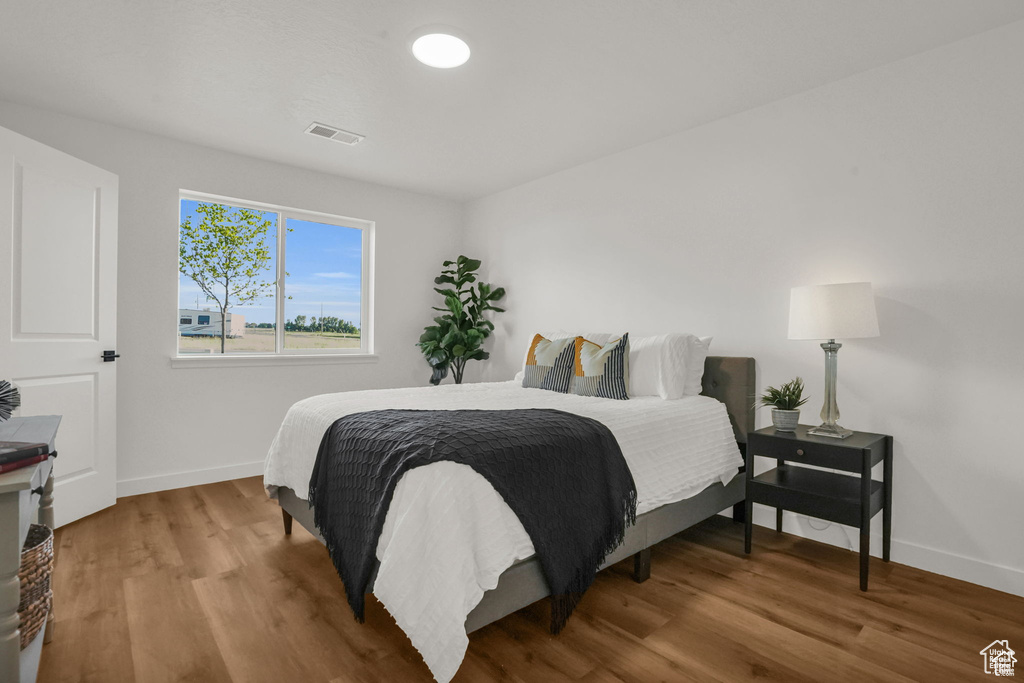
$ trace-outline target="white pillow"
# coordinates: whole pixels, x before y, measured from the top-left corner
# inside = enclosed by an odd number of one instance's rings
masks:
[[[659,396],[664,399],[678,399],[684,396],[686,379],[688,335],[676,334],[664,334],[630,339],[630,379],[629,392],[630,396]]]
[[[709,347],[713,337],[703,337],[697,338],[692,335],[688,335],[686,367],[686,375],[684,396],[696,396],[702,392],[702,379],[704,372],[706,359],[709,354]]]
[[[711,337],[699,338],[689,333],[672,333],[653,336],[630,338],[630,383],[629,392],[631,396],[659,396],[663,399],[675,399],[702,393],[701,382]]]

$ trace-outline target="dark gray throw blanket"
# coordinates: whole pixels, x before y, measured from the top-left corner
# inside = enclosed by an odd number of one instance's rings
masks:
[[[352,414],[336,420],[323,436],[310,482],[309,503],[315,507],[314,520],[345,586],[348,600],[359,622],[364,619],[364,594],[372,573],[377,545],[396,485],[407,470],[439,461],[450,461],[470,466],[491,484],[518,517],[532,541],[552,594],[552,633],[560,631],[608,553],[622,543],[627,526],[636,522],[636,487],[613,433],[599,421],[556,410],[527,409],[523,410],[468,410],[450,411],[386,410]]]

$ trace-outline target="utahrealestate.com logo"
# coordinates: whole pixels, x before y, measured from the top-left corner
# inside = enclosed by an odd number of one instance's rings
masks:
[[[984,658],[984,672],[987,674],[992,674],[996,676],[1014,676],[1014,666],[1017,661],[1015,657],[1015,653],[1009,646],[1007,640],[996,640],[979,652]]]

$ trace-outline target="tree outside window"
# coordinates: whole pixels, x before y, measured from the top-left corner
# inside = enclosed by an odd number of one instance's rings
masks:
[[[241,200],[224,203],[183,192],[179,230],[179,309],[178,354],[289,354],[366,352],[370,350],[362,329],[367,300],[365,290],[371,222],[274,207]]]

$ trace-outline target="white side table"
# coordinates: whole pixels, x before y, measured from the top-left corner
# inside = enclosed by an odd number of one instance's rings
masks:
[[[54,524],[53,503],[54,476],[53,471],[54,457],[37,464],[0,475],[0,681],[15,683],[35,682],[43,642],[49,642],[53,634],[53,610],[48,614],[46,627],[23,652],[20,648],[19,618],[17,612],[20,595],[19,572],[22,549],[30,524],[36,520],[52,528]],[[19,441],[50,444],[50,454],[55,455],[54,442],[61,416],[42,416],[37,417],[14,418],[0,424],[0,441]]]

